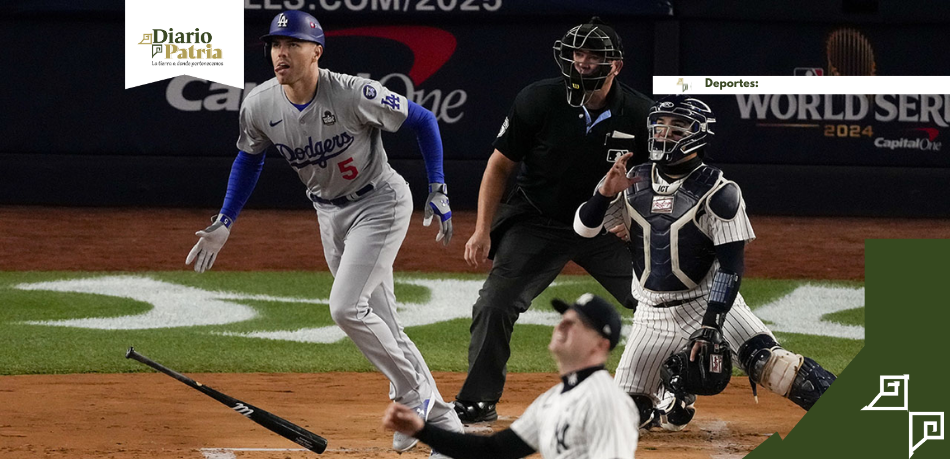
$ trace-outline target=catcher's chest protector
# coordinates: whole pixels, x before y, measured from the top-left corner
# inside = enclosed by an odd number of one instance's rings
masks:
[[[625,204],[631,221],[629,222],[634,271],[641,285],[647,290],[664,292],[687,291],[695,288],[710,270],[715,259],[715,253],[711,239],[702,232],[696,224],[696,220],[706,212],[705,201],[720,181],[722,173],[719,169],[704,164],[691,173],[676,190],[669,194],[656,193],[652,185],[653,164],[637,165],[633,173],[642,179],[625,191]]]

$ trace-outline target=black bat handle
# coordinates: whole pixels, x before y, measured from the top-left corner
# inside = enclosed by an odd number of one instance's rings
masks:
[[[178,372],[156,362],[136,352],[133,347],[130,347],[126,354],[126,358],[130,358],[147,365],[180,381],[186,384],[193,385],[201,385],[194,380]]]

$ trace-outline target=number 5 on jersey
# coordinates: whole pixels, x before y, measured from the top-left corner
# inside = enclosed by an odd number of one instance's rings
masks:
[[[355,179],[358,175],[358,171],[354,165],[351,164],[354,158],[350,157],[336,164],[337,165],[342,174],[342,177],[347,180],[351,180]]]

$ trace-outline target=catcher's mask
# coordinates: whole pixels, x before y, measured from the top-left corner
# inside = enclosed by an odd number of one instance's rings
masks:
[[[674,164],[694,152],[702,154],[702,150],[708,142],[708,137],[715,135],[711,128],[715,120],[714,114],[706,103],[692,97],[684,95],[675,95],[664,98],[657,102],[651,107],[647,122],[649,135],[647,142],[651,160],[663,164]],[[663,117],[673,117],[673,122],[660,122]]]
[[[280,13],[274,17],[271,23],[268,34],[261,36],[260,40],[264,42],[264,55],[265,59],[268,63],[272,63],[271,50],[271,46],[272,40],[276,37],[289,37],[304,41],[313,42],[325,47],[325,36],[322,27],[315,17],[309,14],[298,10],[289,10]]]
[[[571,106],[579,107],[585,104],[590,98],[592,92],[602,88],[611,71],[613,61],[623,60],[623,48],[620,38],[612,28],[606,25],[597,17],[593,17],[589,23],[578,25],[568,31],[561,40],[557,40],[554,45],[554,56],[558,64],[566,85],[568,102]],[[575,64],[575,52],[581,50],[593,54],[595,58],[599,56],[600,60],[592,71],[586,74],[581,73]]]
[[[690,345],[684,348],[668,357],[661,368],[661,378],[665,388],[676,396],[682,397],[688,394],[701,395],[716,395],[724,390],[731,378],[732,368],[732,362],[731,351],[727,342],[722,341],[718,344],[707,343],[705,350],[698,353],[694,361],[689,361]]]

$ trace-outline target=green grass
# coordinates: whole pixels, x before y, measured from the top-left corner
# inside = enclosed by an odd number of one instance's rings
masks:
[[[17,290],[15,284],[123,275],[119,273],[31,272],[0,272],[0,375],[29,374],[145,372],[151,370],[123,356],[130,344],[143,354],[182,372],[292,372],[371,371],[375,370],[348,338],[329,344],[305,343],[227,335],[254,332],[297,330],[303,328],[334,327],[327,305],[267,299],[230,299],[225,301],[253,308],[256,318],[227,324],[132,330],[104,330],[29,324],[24,322],[115,317],[143,314],[152,309],[152,304],[103,294]],[[294,272],[211,272],[200,275],[189,272],[127,273],[206,291],[305,299],[328,298],[332,279],[328,273]],[[471,306],[476,297],[465,297],[447,306],[460,313],[450,320],[406,328],[434,371],[466,372]],[[552,328],[544,325],[517,325],[513,337],[509,372],[551,372],[556,368],[547,350]],[[839,374],[865,343],[861,341],[808,335],[776,333],[786,348],[812,357]],[[484,275],[458,275],[398,273],[395,293],[400,302],[426,304],[433,300],[433,291],[410,282],[420,279],[456,279],[467,282],[469,288],[480,287]],[[533,303],[532,311],[552,311],[550,300],[556,297],[571,300],[588,291],[613,299],[589,276],[562,276]],[[741,292],[753,309],[792,292],[803,281],[744,279]],[[864,308],[858,308],[827,315],[824,320],[853,325],[864,325]],[[615,369],[623,349],[616,349],[607,367]],[[861,287],[861,283],[827,283],[831,286]],[[618,307],[626,321],[632,317],[631,311]]]
[[[828,370],[839,375],[864,346],[864,340],[853,340],[810,335],[776,332],[776,336],[784,347],[792,351],[809,357],[815,360]]]
[[[863,326],[865,322],[865,311],[863,307],[861,308],[857,308],[846,310],[824,315],[822,319],[826,321],[833,322],[845,325],[858,325]]]

